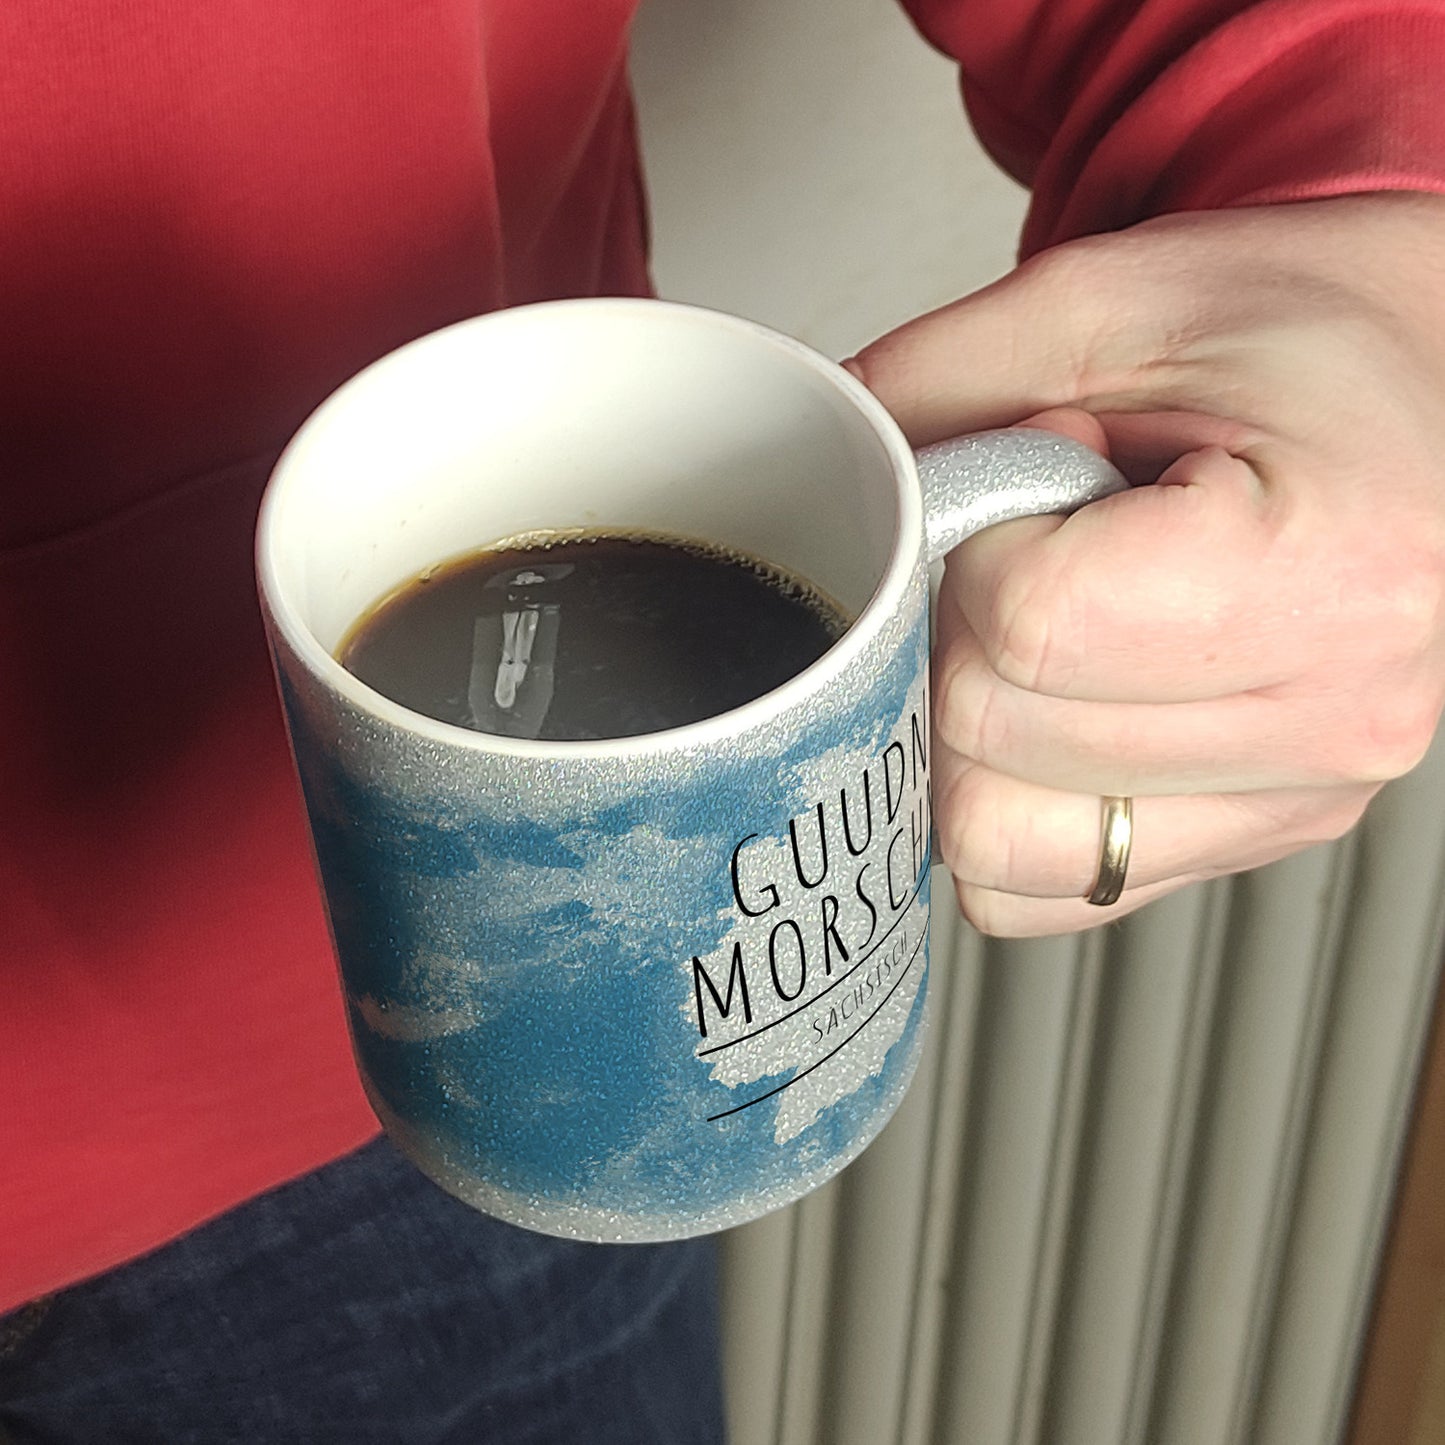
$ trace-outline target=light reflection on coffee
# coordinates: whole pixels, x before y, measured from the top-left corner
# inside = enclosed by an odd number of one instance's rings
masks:
[[[634,736],[693,723],[751,702],[808,667],[846,630],[847,620],[836,606],[807,584],[753,559],[695,543],[653,537],[600,534],[562,537],[541,544],[482,551],[427,571],[384,599],[355,624],[336,654],[346,668],[378,692],[417,712],[481,732],[549,740],[582,740]]]

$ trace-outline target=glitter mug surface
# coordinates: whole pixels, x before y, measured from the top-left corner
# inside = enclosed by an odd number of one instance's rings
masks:
[[[339,966],[356,1060],[370,1100],[395,1144],[444,1188],[491,1215],[544,1232],[604,1242],[674,1239],[741,1223],[806,1194],[858,1156],[904,1096],[924,1038],[929,897],[928,564],[967,534],[1004,517],[1073,509],[1125,485],[1088,450],[1040,431],[995,432],[914,453],[882,406],[847,372],[794,341],[721,313],[651,301],[609,299],[545,303],[468,320],[403,347],[348,382],[307,421],[278,464],[263,503],[257,542],[261,596]],[[819,588],[856,620],[820,660],[759,700],[682,729],[609,741],[557,743],[484,735],[420,716],[374,693],[332,657],[349,626],[379,598],[430,565],[517,535],[578,528],[692,538],[763,559]]]

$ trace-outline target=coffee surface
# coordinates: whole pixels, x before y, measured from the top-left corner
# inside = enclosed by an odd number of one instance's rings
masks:
[[[633,736],[693,723],[745,704],[783,683],[815,661],[846,629],[847,621],[834,605],[804,583],[748,558],[702,546],[644,537],[597,535],[559,538],[544,545],[484,551],[429,570],[382,601],[355,625],[336,654],[344,667],[377,691],[416,712],[478,731],[543,740],[583,740]]]

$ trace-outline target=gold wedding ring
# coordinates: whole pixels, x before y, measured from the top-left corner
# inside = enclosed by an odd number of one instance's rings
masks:
[[[1095,881],[1086,901],[1090,904],[1103,907],[1115,903],[1123,892],[1132,843],[1132,799],[1128,797],[1105,796],[1102,800],[1101,845],[1099,862]]]

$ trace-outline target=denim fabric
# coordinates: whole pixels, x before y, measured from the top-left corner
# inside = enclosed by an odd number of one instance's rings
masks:
[[[489,1220],[445,1195],[381,1141],[257,1199],[150,1255],[0,1319],[0,1439],[11,1445],[370,1445],[452,1445],[719,1445],[722,1439],[712,1241],[656,1246],[597,1246],[553,1240]]]

